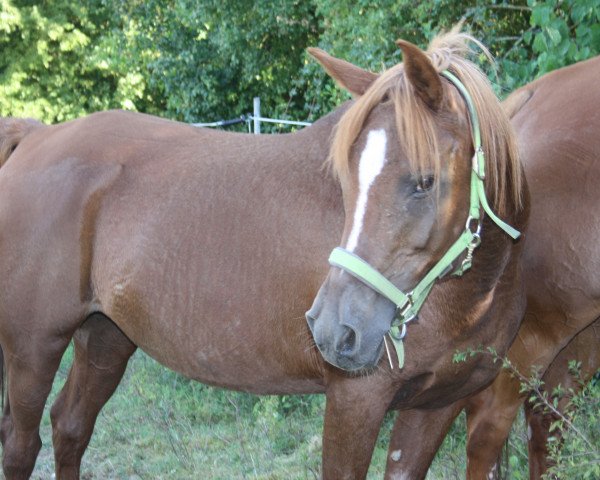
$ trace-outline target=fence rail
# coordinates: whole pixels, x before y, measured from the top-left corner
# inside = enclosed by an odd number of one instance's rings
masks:
[[[262,117],[260,113],[260,97],[254,97],[253,107],[254,111],[253,114],[242,115],[233,119],[202,123],[194,123],[191,125],[198,127],[211,127],[209,128],[224,127],[241,123],[247,123],[249,132],[252,132],[251,125],[254,127],[254,134],[261,134],[261,123],[270,123],[286,125],[303,126],[310,126],[312,122],[289,120],[268,118],[266,117]]]

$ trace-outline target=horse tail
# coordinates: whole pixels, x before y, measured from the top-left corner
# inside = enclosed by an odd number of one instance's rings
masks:
[[[30,133],[45,126],[44,124],[36,120],[29,118],[16,118],[9,117],[5,118],[0,118],[0,167],[4,164],[23,139],[25,137]]]

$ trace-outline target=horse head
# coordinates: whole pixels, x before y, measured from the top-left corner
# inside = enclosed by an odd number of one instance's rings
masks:
[[[404,340],[409,353],[414,352],[421,361],[437,363],[442,355],[446,363],[458,346],[491,343],[502,352],[512,340],[518,320],[511,321],[495,336],[497,318],[490,314],[496,289],[509,261],[517,232],[495,214],[520,228],[524,226],[523,182],[511,126],[485,76],[464,55],[472,38],[454,31],[437,38],[426,52],[406,41],[398,41],[404,61],[377,76],[315,48],[309,51],[336,81],[356,97],[338,123],[332,143],[329,161],[341,184],[346,218],[341,244],[330,256],[331,268],[306,318],[319,350],[329,363],[349,371],[374,368],[387,350],[391,364],[403,365]],[[392,362],[392,344],[399,360]],[[416,355],[407,355],[407,363],[416,361]]]

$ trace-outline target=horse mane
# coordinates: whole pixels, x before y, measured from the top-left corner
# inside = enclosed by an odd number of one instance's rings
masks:
[[[493,207],[500,215],[506,215],[509,211],[522,207],[522,176],[515,136],[509,120],[484,73],[473,63],[466,58],[472,51],[469,45],[474,44],[491,60],[491,56],[486,48],[470,35],[459,32],[460,25],[446,33],[439,35],[432,40],[426,53],[437,71],[449,70],[463,83],[470,94],[479,118],[482,142],[486,161],[486,192]],[[339,179],[347,178],[350,152],[370,112],[386,98],[394,103],[397,133],[414,173],[433,172],[438,182],[441,160],[434,126],[437,121],[445,121],[441,115],[433,111],[417,96],[405,75],[403,64],[398,64],[382,73],[366,92],[353,103],[340,120],[335,129],[329,161]],[[442,76],[443,82],[449,83]]]
[[[8,117],[4,118],[0,118],[0,167],[4,164],[23,138],[33,131],[38,129],[44,126],[44,124],[36,120],[29,118],[17,118]]]

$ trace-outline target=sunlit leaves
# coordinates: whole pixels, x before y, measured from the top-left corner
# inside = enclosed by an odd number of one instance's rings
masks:
[[[118,2],[102,0],[35,2],[21,0],[0,0],[0,115],[32,115],[48,121],[60,121],[107,108],[133,109],[187,121],[208,121],[236,117],[252,110],[252,97],[261,96],[264,115],[315,120],[349,98],[304,51],[307,46],[319,46],[364,68],[378,72],[402,60],[394,40],[401,37],[424,47],[434,35],[463,19],[464,28],[486,44],[498,61],[496,70],[482,63],[500,96],[548,71],[598,54],[600,47],[600,5],[594,0],[537,1],[429,0],[421,2],[390,0],[369,1],[365,0],[282,0],[275,2],[264,0],[157,0]]]

